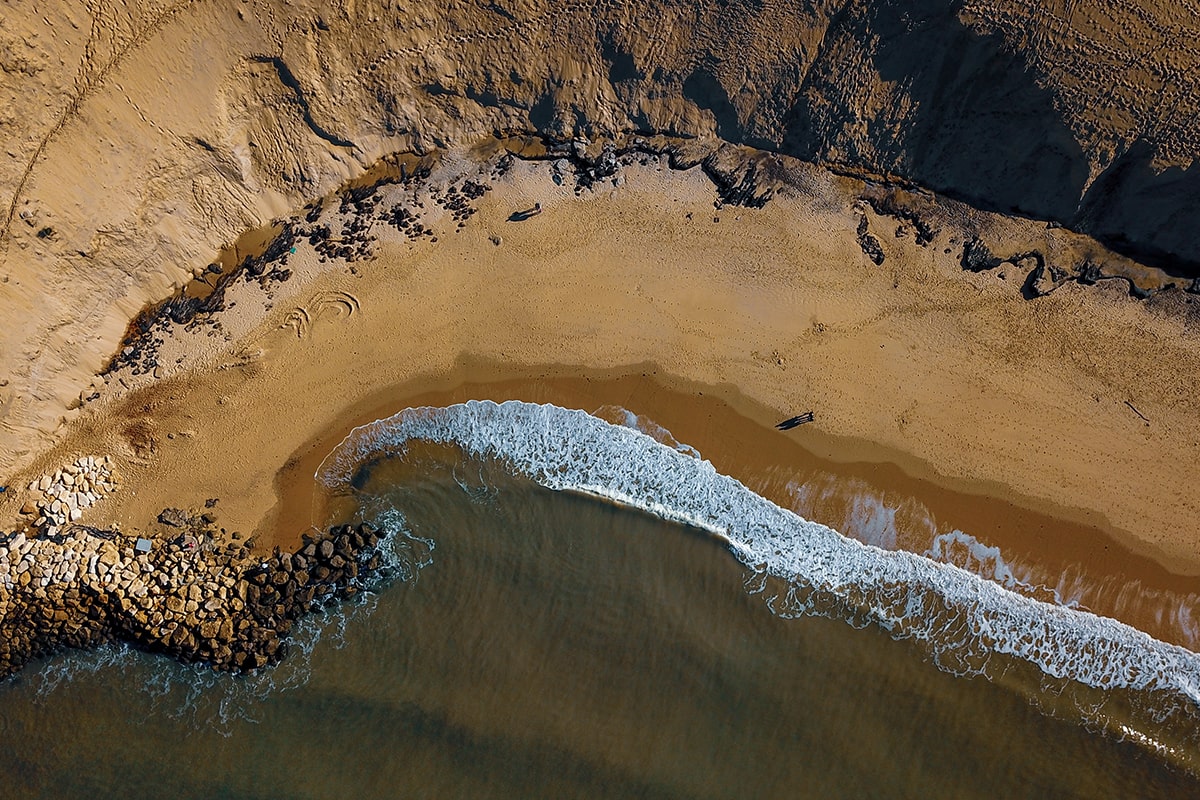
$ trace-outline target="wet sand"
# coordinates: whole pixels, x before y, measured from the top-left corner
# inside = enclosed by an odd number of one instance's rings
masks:
[[[1200,613],[1200,578],[1173,573],[1152,559],[1129,548],[1106,531],[986,495],[975,494],[911,476],[892,463],[853,460],[858,451],[826,457],[807,448],[808,425],[784,433],[738,413],[723,393],[675,382],[651,372],[629,376],[543,377],[463,383],[448,390],[407,393],[400,387],[376,405],[366,403],[324,435],[306,444],[305,454],[280,475],[281,498],[276,530],[289,531],[326,527],[331,521],[322,507],[322,492],[309,480],[325,458],[353,427],[384,418],[404,407],[444,406],[469,400],[519,400],[577,408],[612,419],[605,407],[621,407],[666,428],[679,442],[694,447],[723,474],[730,475],[773,502],[863,541],[862,519],[846,520],[847,506],[857,501],[875,501],[895,511],[896,548],[921,553],[931,548],[933,536],[959,530],[1000,551],[1006,560],[1035,567],[1037,575],[1056,576],[1080,573],[1086,608],[1136,626],[1163,640],[1194,648],[1198,643],[1195,629],[1176,624]],[[796,486],[815,486],[818,495],[798,504]],[[1116,598],[1101,585],[1107,578],[1127,588]],[[475,365],[471,373],[501,375],[501,368]]]

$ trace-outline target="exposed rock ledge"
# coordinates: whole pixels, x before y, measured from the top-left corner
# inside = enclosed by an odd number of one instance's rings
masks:
[[[380,532],[366,525],[334,527],[319,537],[309,537],[295,553],[276,551],[270,558],[255,557],[244,545],[207,548],[191,535],[173,541],[153,540],[149,552],[136,552],[135,539],[113,532],[73,525],[61,536],[33,539],[16,532],[0,545],[0,678],[12,675],[31,660],[69,648],[85,648],[122,641],[143,650],[167,654],[185,662],[201,662],[220,670],[241,671],[265,666],[282,659],[293,622],[303,615],[359,592],[368,576],[380,575],[385,561],[379,550]]]

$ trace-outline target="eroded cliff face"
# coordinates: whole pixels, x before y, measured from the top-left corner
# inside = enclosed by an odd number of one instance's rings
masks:
[[[740,142],[861,173],[894,176],[1002,212],[1019,212],[1066,223],[1190,276],[1198,273],[1200,245],[1187,223],[1200,206],[1200,173],[1190,168],[1197,151],[1197,53],[1188,30],[1197,14],[1188,4],[1135,5],[1114,0],[950,0],[564,3],[519,0],[402,4],[388,0],[195,0],[42,4],[15,0],[0,14],[0,320],[0,351],[8,383],[0,383],[1,468],[21,462],[26,434],[50,429],[91,375],[114,354],[129,318],[203,267],[237,235],[329,191],[388,153],[470,144],[490,135],[608,136],[635,131]]]

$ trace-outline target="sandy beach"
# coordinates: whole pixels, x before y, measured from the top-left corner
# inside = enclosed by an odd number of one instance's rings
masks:
[[[653,158],[576,195],[548,161],[519,161],[474,204],[479,211],[460,227],[422,193],[487,172],[465,156],[446,158],[421,190],[435,236],[412,240],[376,223],[377,250],[358,265],[322,261],[305,241],[290,256],[291,278],[265,292],[254,282],[229,289],[221,337],[180,330],[162,345],[158,363],[181,362],[163,378],[112,375],[99,400],[87,403],[57,442],[11,483],[18,487],[77,453],[113,453],[126,480],[125,489],[88,510],[83,523],[150,530],[164,506],[197,507],[216,497],[222,526],[254,536],[258,546],[290,545],[311,523],[311,470],[351,427],[397,411],[421,396],[471,383],[644,376],[675,391],[712,396],[764,431],[792,414],[813,410],[816,422],[777,439],[821,459],[844,465],[874,465],[959,495],[993,498],[1077,529],[1094,530],[1177,575],[1198,575],[1196,514],[1200,506],[1188,478],[1200,461],[1193,405],[1200,366],[1194,317],[1180,299],[1173,306],[1131,298],[1124,281],[1063,285],[1046,297],[1023,299],[1024,273],[1008,265],[975,274],[960,267],[964,233],[945,223],[930,245],[918,245],[904,221],[875,214],[860,198],[863,185],[809,166],[803,190],[792,185],[761,208],[721,206],[713,183],[697,168],[680,172]],[[1001,233],[1015,251],[1037,237],[1049,253],[1072,243],[1041,223],[976,216],[974,228]],[[864,217],[887,257],[873,264],[855,237]],[[739,455],[704,452],[737,477]],[[0,505],[9,524],[22,501],[14,491]],[[537,203],[544,212],[518,223],[508,217]],[[1053,552],[1056,533],[1023,534]],[[548,389],[536,400],[570,401]],[[1087,549],[1086,536],[1075,534],[1070,547]],[[962,210],[946,202],[947,221]]]
[[[17,745],[0,754],[0,783],[19,796],[600,797],[826,797],[1192,797],[1200,771],[1200,206],[1200,3],[1041,0],[683,2],[131,0],[72,3],[9,0],[0,16],[0,722]]]

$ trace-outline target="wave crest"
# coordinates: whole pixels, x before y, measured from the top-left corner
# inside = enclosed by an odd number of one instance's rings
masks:
[[[928,641],[938,665],[957,673],[982,674],[994,655],[1012,656],[1037,666],[1044,674],[1101,689],[1164,692],[1189,700],[1185,707],[1200,706],[1200,655],[1164,642],[1119,621],[1018,594],[959,567],[905,551],[889,551],[855,541],[779,507],[697,457],[682,452],[630,427],[614,425],[580,411],[518,402],[474,401],[444,408],[416,408],[355,429],[320,466],[316,478],[332,491],[349,487],[359,467],[377,458],[402,456],[412,440],[457,446],[469,457],[497,459],[517,473],[550,489],[590,493],[708,531],[726,542],[734,555],[762,579],[749,588],[760,591],[774,578],[787,587],[768,598],[773,611],[781,615],[816,614],[841,617],[854,624],[875,624],[897,637]]]

